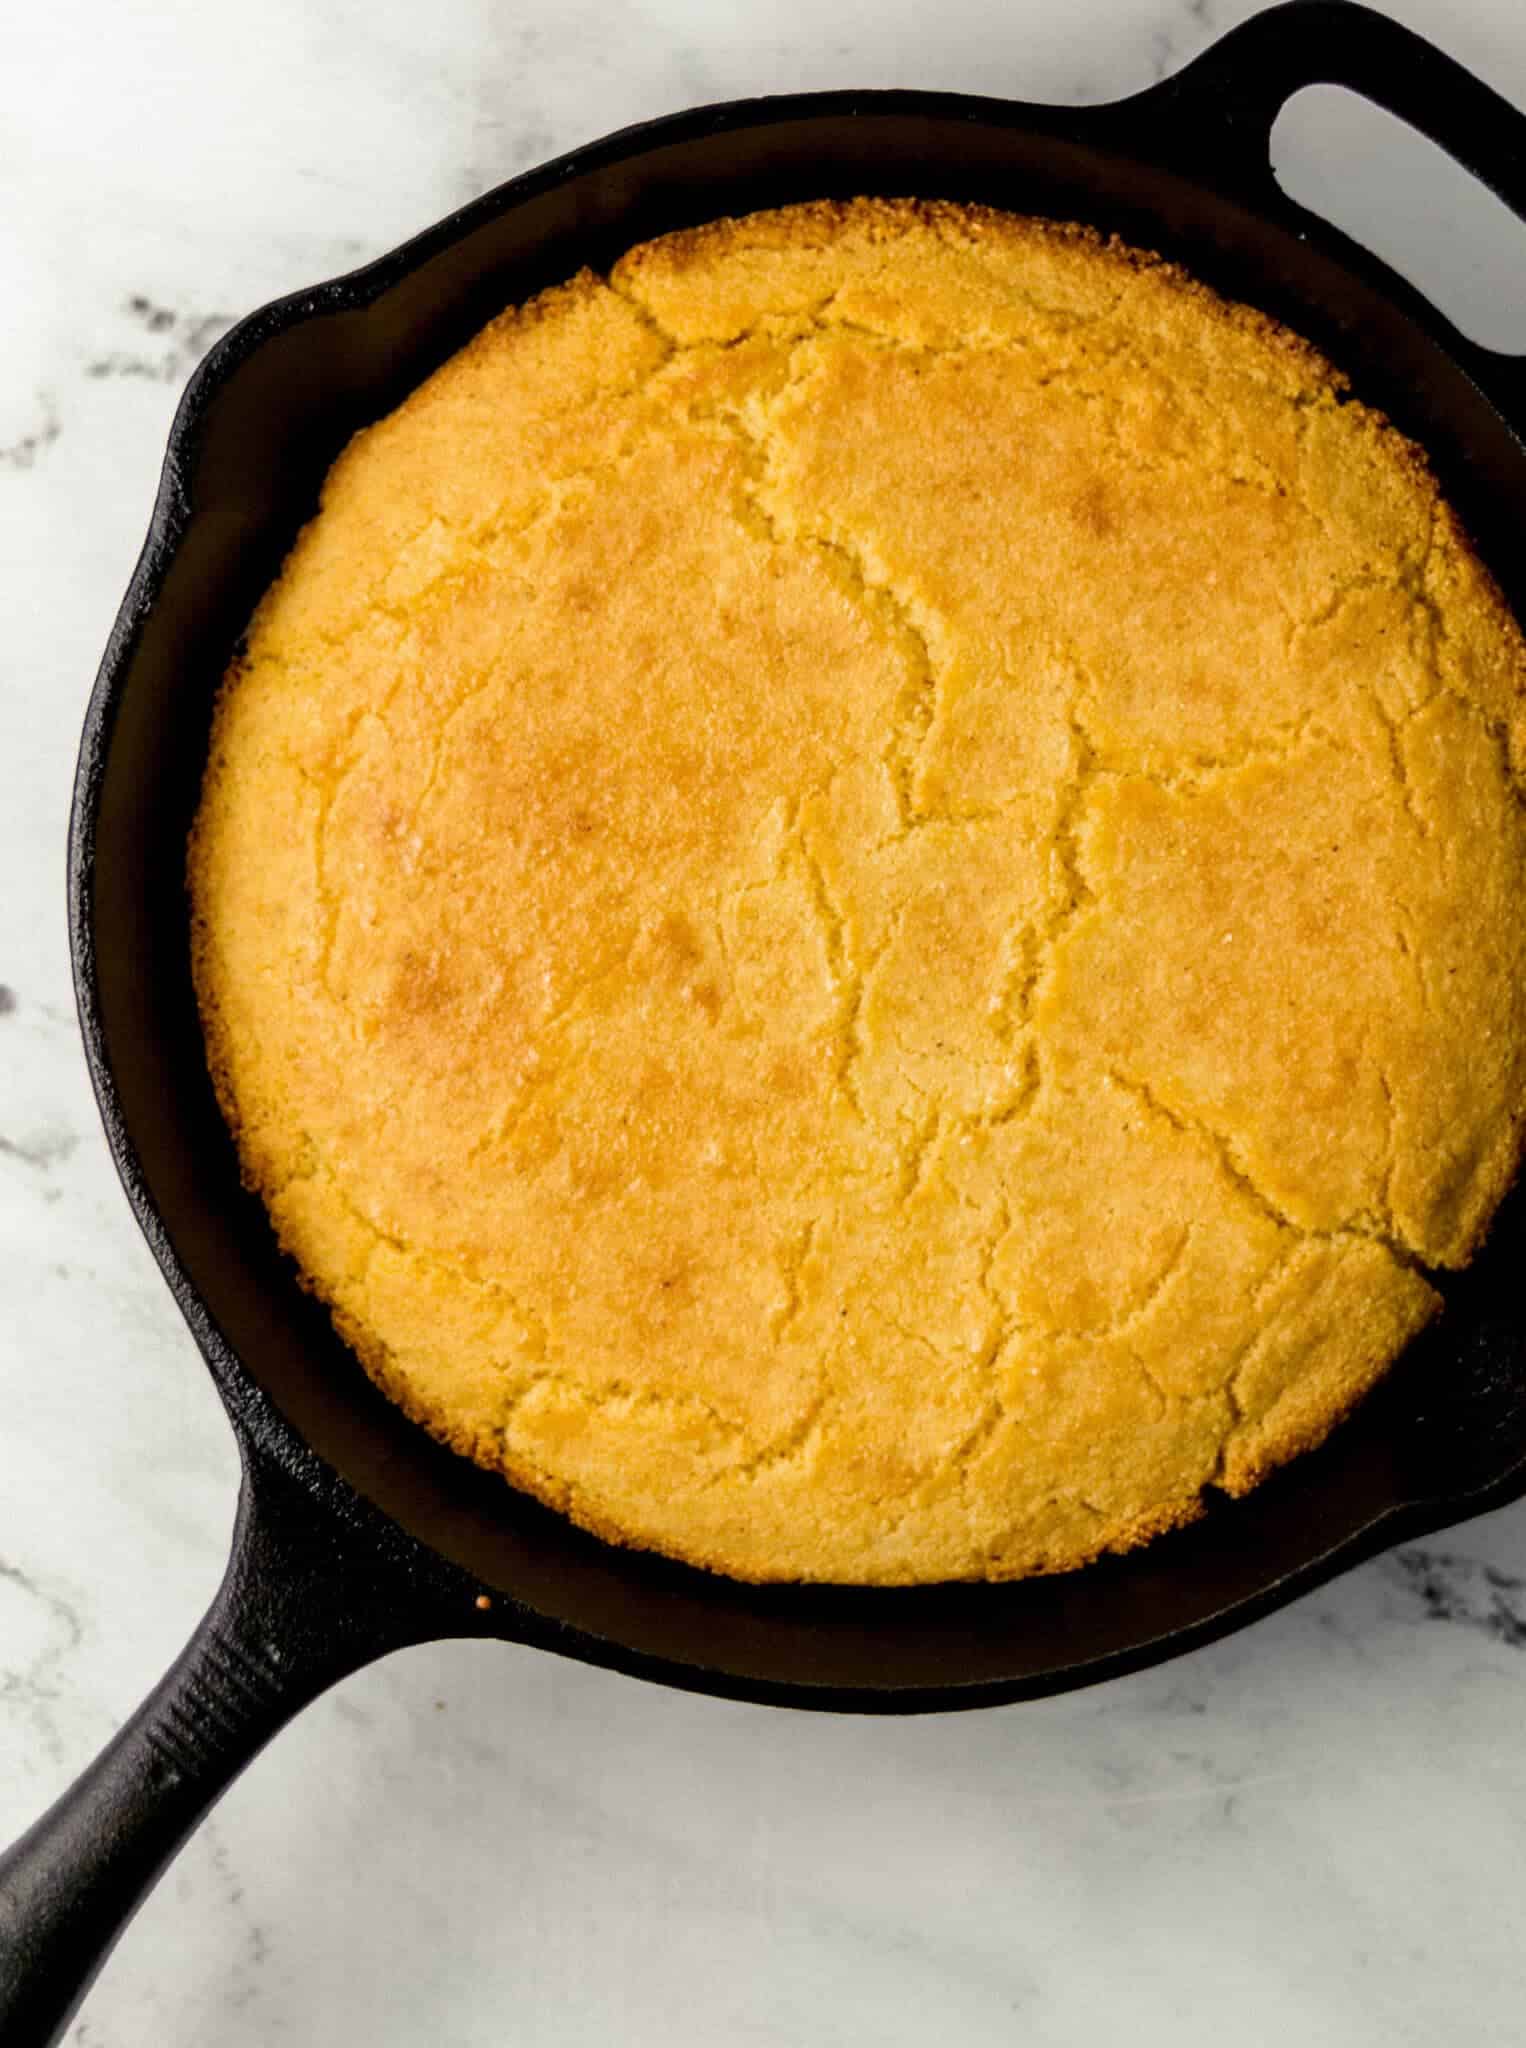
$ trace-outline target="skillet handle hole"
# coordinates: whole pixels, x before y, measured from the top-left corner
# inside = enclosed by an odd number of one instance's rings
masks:
[[[1435,304],[1466,337],[1485,348],[1513,355],[1526,354],[1526,222],[1445,151],[1402,120],[1345,87],[1318,83],[1301,89],[1285,103],[1271,131],[1271,161],[1277,181],[1292,200],[1325,218],[1387,262]]]

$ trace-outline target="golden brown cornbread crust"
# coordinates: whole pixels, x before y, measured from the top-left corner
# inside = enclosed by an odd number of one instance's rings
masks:
[[[1522,636],[1416,452],[1303,341],[1149,257],[1076,229],[947,205],[867,201],[791,208],[665,238],[504,315],[341,457],[222,690],[190,860],[195,975],[219,1097],[282,1241],[381,1387],[438,1436],[600,1533],[746,1578],[898,1583],[1064,1570],[1192,1517],[1208,1484],[1237,1493],[1329,1431],[1437,1306],[1420,1267],[1465,1263],[1518,1163],[1526,1072]]]

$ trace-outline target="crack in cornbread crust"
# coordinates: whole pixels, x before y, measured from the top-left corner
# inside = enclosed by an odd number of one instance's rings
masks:
[[[896,1583],[1065,1569],[1192,1517],[1208,1484],[1239,1492],[1329,1431],[1436,1307],[1420,1266],[1464,1263],[1517,1164],[1522,1092],[1521,636],[1417,454],[1303,342],[1148,257],[1077,230],[949,206],[863,202],[782,210],[665,239],[504,316],[341,458],[222,691],[190,861],[196,981],[219,1098],[281,1239],[379,1385],[435,1434],[602,1534],[745,1577]]]

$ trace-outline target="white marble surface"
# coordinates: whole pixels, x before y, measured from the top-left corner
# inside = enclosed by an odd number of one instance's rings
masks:
[[[92,2048],[247,2048],[273,2041],[388,2044],[914,2044],[1330,2044],[1338,2048],[1520,2041],[1526,1986],[1519,1903],[1526,1856],[1526,1505],[1377,1562],[1220,1647],[1077,1697],[949,1721],[847,1722],[696,1700],[499,1645],[427,1647],[370,1670],[318,1704],[259,1761],[178,1863],[109,1965],[71,2038]],[[1253,9],[1237,0],[844,0],[832,10],[798,0],[297,0],[54,0],[3,11],[0,57],[0,1149],[0,1835],[17,1830],[61,1787],[160,1673],[216,1584],[232,1512],[235,1458],[221,1412],[113,1180],[75,1040],[62,916],[64,830],[77,726],[99,651],[142,534],[170,412],[192,363],[231,315],[379,250],[505,174],[623,122],[712,97],[813,85],[928,83],[1074,102],[1143,85]],[[1414,158],[1364,167],[1365,130],[1347,122],[1316,162],[1306,122],[1282,137],[1289,174],[1353,210],[1494,338],[1526,343],[1523,245],[1438,205]],[[1526,105],[1526,12],[1517,0],[1394,0],[1395,9]]]

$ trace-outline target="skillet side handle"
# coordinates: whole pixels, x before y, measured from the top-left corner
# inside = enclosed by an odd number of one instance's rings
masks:
[[[1372,101],[1431,140],[1526,221],[1526,114],[1431,42],[1357,0],[1286,0],[1232,29],[1187,66],[1131,103],[1152,135],[1193,175],[1242,196],[1259,210],[1308,222],[1312,217],[1283,192],[1270,167],[1270,138],[1277,117],[1288,100],[1308,85],[1340,85]],[[1457,336],[1456,353],[1520,438],[1526,441],[1526,358],[1502,354]]]
[[[45,2048],[59,2040],[127,1922],[194,1828],[248,1763],[293,1715],[335,1681],[391,1650],[442,1632],[440,1605],[418,1598],[404,1571],[360,1570],[331,1508],[261,1455],[248,1451],[229,1568],[209,1610],[171,1670],[138,1711],[48,1812],[0,1858],[0,2039],[7,2048]]]

